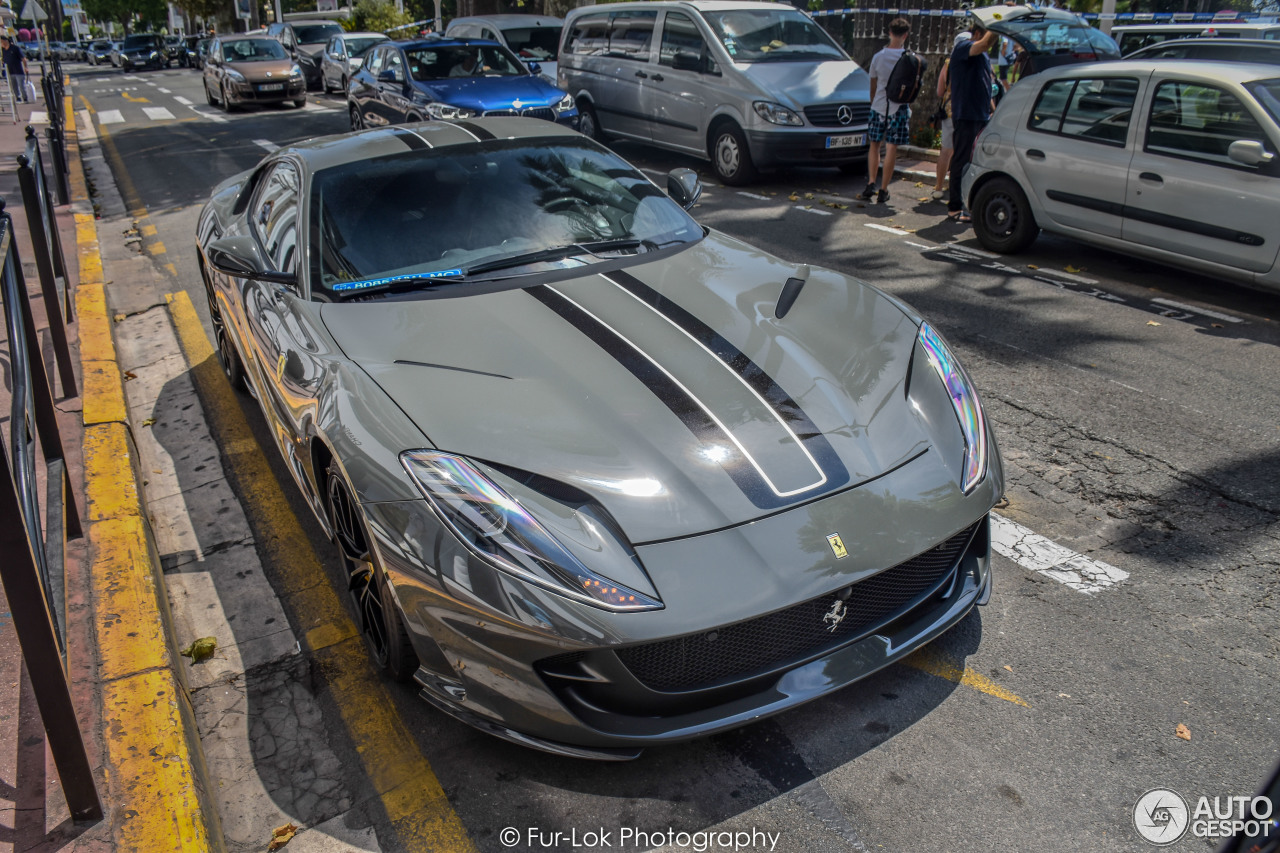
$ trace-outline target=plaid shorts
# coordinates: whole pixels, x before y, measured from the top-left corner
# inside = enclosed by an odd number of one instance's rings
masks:
[[[904,145],[909,144],[910,138],[909,120],[911,115],[909,105],[900,105],[897,112],[887,118],[883,115],[873,110],[870,115],[868,131],[868,138],[870,142],[885,142],[896,145]]]

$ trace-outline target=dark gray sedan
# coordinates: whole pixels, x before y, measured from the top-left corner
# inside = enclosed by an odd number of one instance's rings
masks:
[[[499,737],[564,755],[609,759],[749,723],[849,685],[908,654],[954,625],[991,593],[988,514],[1004,489],[1000,459],[973,386],[939,332],[899,300],[838,272],[784,260],[699,225],[686,212],[702,190],[692,170],[674,170],[665,193],[610,150],[551,122],[500,118],[397,126],[313,140],[274,152],[255,168],[220,185],[199,218],[197,241],[220,357],[231,383],[252,388],[292,475],[339,552],[371,655],[396,679],[414,679],[437,708]]]

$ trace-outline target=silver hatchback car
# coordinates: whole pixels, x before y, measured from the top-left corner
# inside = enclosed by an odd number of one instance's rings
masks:
[[[971,208],[978,240],[992,252],[1015,253],[1025,249],[1042,229],[1129,254],[1274,291],[1280,291],[1280,215],[1280,75],[1274,65],[1173,60],[1112,62],[1062,67],[1020,82],[1011,89],[978,141],[961,189]]]
[[[333,91],[345,93],[350,79],[360,68],[366,55],[376,45],[389,40],[385,34],[373,32],[351,32],[332,36],[326,46],[320,57],[320,68],[321,86],[326,93]]]

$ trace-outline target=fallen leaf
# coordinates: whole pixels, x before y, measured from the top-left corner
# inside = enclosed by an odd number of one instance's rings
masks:
[[[125,371],[123,375],[125,382],[137,378],[136,374],[131,371]]]
[[[1149,326],[1161,326],[1162,324],[1156,321],[1148,321],[1147,324]]]
[[[789,200],[795,202],[800,200],[798,193],[791,193],[788,197]]]
[[[1008,665],[1004,665],[1004,669],[1010,672],[1013,672],[1012,666]]]
[[[180,650],[179,654],[190,658],[193,664],[199,663],[213,656],[217,646],[217,642],[215,637],[210,636],[194,640],[187,648]]]
[[[805,205],[804,209],[808,210],[812,209],[812,205]]]
[[[917,187],[923,187],[925,183],[921,182],[916,182],[914,186]]]
[[[272,837],[268,847],[268,851],[276,851],[282,848],[291,840],[295,837],[298,827],[291,823],[275,828],[272,833]]]
[[[803,197],[807,200],[812,200],[815,196],[811,193],[805,193]]]
[[[1078,268],[1069,264],[1065,266],[1065,271],[1069,273],[1078,273],[1086,271],[1087,268]]]
[[[1060,693],[1058,694],[1059,698],[1071,698],[1070,694],[1064,693]]]
[[[1027,268],[1035,270],[1039,270],[1039,266],[1034,264],[1026,264]]]
[[[922,197],[917,199],[920,202],[926,202],[931,200],[930,197]]]
[[[142,426],[151,426],[155,424],[157,420],[155,417],[151,417],[144,420]]]
[[[1222,324],[1217,323],[1213,323],[1210,325],[1214,328],[1224,328],[1226,327]]]
[[[847,210],[849,206],[845,204],[838,203],[833,205],[836,208],[842,210]]]
[[[118,313],[113,316],[114,322],[121,322],[126,319],[126,315]]]
[[[1176,728],[1176,736],[1181,739],[1188,741],[1191,741],[1191,733],[1189,729],[1186,725],[1179,723]]]

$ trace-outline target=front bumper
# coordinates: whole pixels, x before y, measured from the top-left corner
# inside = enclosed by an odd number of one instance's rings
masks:
[[[162,56],[153,58],[148,55],[122,55],[120,61],[123,68],[127,70],[134,68],[160,68],[167,65],[166,59]]]
[[[231,84],[227,90],[232,102],[239,104],[249,104],[256,103],[261,104],[276,103],[305,97],[307,86],[303,80],[292,80],[283,82],[283,88],[274,90],[262,90],[262,85],[274,85],[252,82]]]
[[[753,161],[757,166],[798,165],[835,166],[864,159],[870,146],[865,142],[866,126],[816,131],[801,129],[793,132],[748,130],[746,134]],[[827,148],[828,137],[851,135],[863,135],[863,145],[838,148]]]

